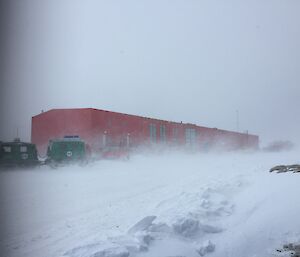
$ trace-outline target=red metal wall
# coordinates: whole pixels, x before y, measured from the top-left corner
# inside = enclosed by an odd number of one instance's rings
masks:
[[[37,147],[38,151],[41,156],[45,155],[49,140],[56,138],[62,138],[66,135],[78,135],[85,140],[91,140],[91,136],[90,132],[91,128],[91,113],[90,109],[55,109],[40,114],[36,116],[32,117],[31,140]]]
[[[41,155],[45,155],[49,139],[60,138],[66,135],[78,135],[95,151],[103,148],[103,135],[105,134],[106,144],[123,146],[128,141],[126,141],[129,136],[131,146],[137,146],[146,144],[153,144],[150,139],[150,124],[156,125],[156,143],[185,145],[185,132],[188,127],[196,131],[196,148],[200,150],[208,150],[214,147],[230,150],[249,148],[258,148],[258,136],[245,134],[217,129],[198,126],[191,124],[178,123],[142,117],[138,116],[88,108],[86,109],[57,109],[42,113],[36,116],[32,117],[32,142],[36,144]],[[166,131],[166,140],[161,143],[160,136],[160,126],[164,124]],[[174,140],[173,130],[176,128],[177,132],[176,140]]]

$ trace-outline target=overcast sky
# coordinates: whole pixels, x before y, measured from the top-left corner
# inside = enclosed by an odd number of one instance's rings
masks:
[[[3,5],[2,26],[2,40],[0,140],[12,140],[16,135],[17,127],[22,140],[30,140],[31,116],[38,114],[42,110],[58,108],[90,107],[169,120],[188,122],[211,127],[216,127],[231,130],[237,130],[237,110],[239,114],[239,130],[259,135],[262,143],[280,139],[296,140],[300,138],[300,0],[209,0],[205,1],[197,0],[148,0],[93,1],[59,0],[12,0]]]

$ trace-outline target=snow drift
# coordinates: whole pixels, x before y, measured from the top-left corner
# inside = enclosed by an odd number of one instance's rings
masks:
[[[269,168],[279,164],[291,164],[299,162],[299,153],[295,151],[286,153],[266,153],[252,152],[217,154],[187,154],[170,152],[158,155],[149,154],[133,156],[129,161],[103,161],[92,163],[85,167],[69,166],[53,170],[47,167],[42,167],[29,171],[0,172],[2,194],[1,201],[1,219],[0,228],[3,233],[0,244],[2,256],[25,257],[39,256],[94,257],[130,257],[134,256],[155,257],[180,256],[191,257],[202,256],[221,257],[273,256],[280,254],[276,250],[286,243],[300,242],[300,209],[299,192],[300,174],[285,173],[279,174],[269,173]]]

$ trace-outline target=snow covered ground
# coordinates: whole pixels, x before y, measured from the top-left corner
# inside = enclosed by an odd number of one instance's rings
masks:
[[[299,151],[281,153],[262,153],[193,154],[173,153],[135,155],[128,161],[99,161],[83,167],[74,165],[60,168],[55,170],[45,166],[33,170],[0,172],[1,199],[0,206],[1,256],[10,257],[63,257],[160,257],[182,256],[189,257],[203,256],[220,257],[244,257],[251,256],[264,257],[281,255],[275,251],[285,243],[300,242],[300,174],[287,173],[275,174],[267,172],[271,167],[280,164],[300,163]]]

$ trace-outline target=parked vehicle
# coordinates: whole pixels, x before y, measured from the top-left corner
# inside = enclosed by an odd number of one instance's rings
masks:
[[[64,138],[60,139],[58,139],[50,140],[47,151],[47,155],[46,164],[49,163],[57,163],[75,161],[82,161],[86,159],[86,147],[84,141],[82,140],[77,136],[65,136]]]
[[[22,142],[18,138],[11,142],[0,142],[0,166],[3,167],[31,166],[39,164],[38,156],[36,147],[35,145],[30,143]]]

